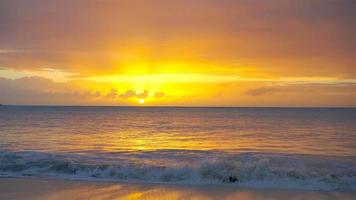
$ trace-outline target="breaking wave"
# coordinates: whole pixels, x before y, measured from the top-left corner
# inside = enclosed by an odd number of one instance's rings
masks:
[[[68,179],[92,179],[97,180],[147,182],[199,184],[234,184],[242,186],[280,188],[292,188],[316,190],[333,190],[356,191],[356,170],[355,157],[333,157],[304,155],[263,153],[234,153],[207,151],[169,150],[105,153],[87,154],[78,152],[61,154],[55,153],[33,152],[15,152],[3,150],[0,154],[0,176],[13,177],[46,177]]]

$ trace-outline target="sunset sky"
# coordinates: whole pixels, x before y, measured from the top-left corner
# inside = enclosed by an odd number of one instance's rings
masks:
[[[356,0],[268,0],[264,1],[256,0],[0,0],[0,104],[52,105],[119,105],[176,106],[356,106]]]

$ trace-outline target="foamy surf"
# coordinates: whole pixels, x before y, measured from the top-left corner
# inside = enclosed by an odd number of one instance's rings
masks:
[[[45,177],[65,179],[82,179],[116,181],[151,182],[182,184],[232,184],[243,186],[270,188],[292,188],[312,190],[343,191],[356,191],[356,166],[354,157],[334,157],[288,154],[266,153],[230,153],[218,151],[161,150],[145,152],[146,151],[107,153],[103,152],[95,154],[69,153],[16,152],[4,150],[0,152],[0,175],[8,177]]]

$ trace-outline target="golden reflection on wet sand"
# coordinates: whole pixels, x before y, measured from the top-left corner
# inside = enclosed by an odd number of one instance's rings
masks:
[[[45,180],[19,179],[6,179],[4,178],[0,180],[0,199],[19,199],[54,200],[70,199],[73,200],[79,199],[102,200],[116,199],[114,200],[156,200],[160,199],[171,200],[183,200],[187,199],[192,200],[212,200],[219,199],[230,200],[237,199],[241,200],[284,199],[298,200],[301,199],[311,199],[315,200],[322,199],[340,199],[351,200],[356,194],[351,192],[328,192],[314,191],[292,190],[260,189],[240,188],[229,185],[222,185],[218,186],[214,185],[199,186],[187,185],[172,185],[150,184],[138,184],[77,181]]]

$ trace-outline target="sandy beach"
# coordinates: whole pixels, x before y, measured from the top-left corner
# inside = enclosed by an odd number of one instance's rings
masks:
[[[350,200],[355,198],[356,193],[350,192],[336,192],[293,190],[262,189],[240,188],[234,186],[224,185],[219,186],[213,185],[196,186],[182,185],[145,184],[123,183],[102,182],[80,181],[58,180],[27,179],[14,178],[0,178],[0,199],[36,200],[46,199],[47,200],[72,199],[91,199],[95,200],[100,199],[125,199],[129,200],[140,199],[170,199],[174,200],[183,199],[202,199],[206,200],[221,199],[234,199],[249,200],[272,199],[291,199],[295,200],[300,199],[311,199],[315,200],[322,199],[337,199]]]
[[[0,200],[139,200],[344,200],[356,200],[356,25],[356,0],[118,0],[0,0]]]

